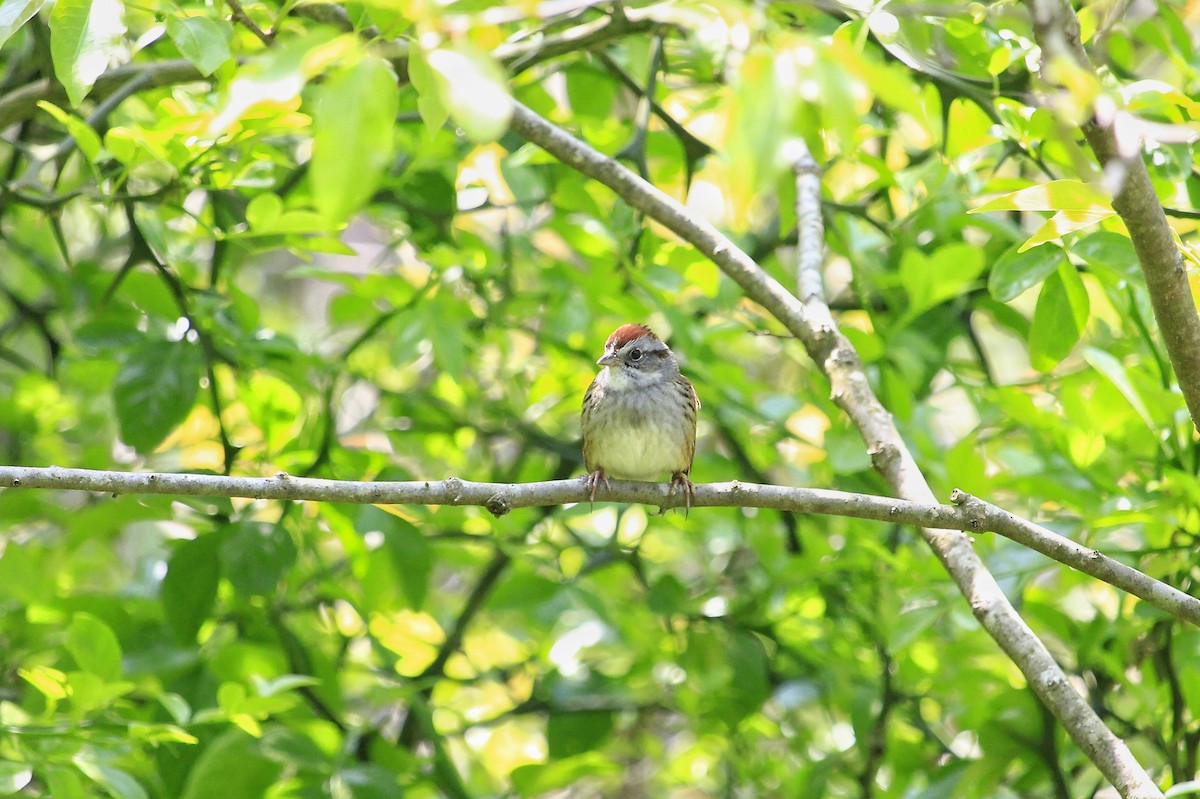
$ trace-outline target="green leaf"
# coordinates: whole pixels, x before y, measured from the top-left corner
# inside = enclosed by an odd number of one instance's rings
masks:
[[[178,640],[187,643],[194,643],[196,635],[209,614],[215,601],[220,573],[218,548],[222,537],[216,534],[208,534],[184,543],[173,554],[161,587],[160,595],[166,617]]]
[[[960,96],[952,101],[949,107],[949,116],[946,135],[946,155],[950,158],[955,158],[972,153],[997,141],[992,119],[975,101]],[[1000,48],[996,53],[1007,53],[1006,49]]]
[[[341,768],[330,777],[330,795],[350,799],[396,799],[402,795],[400,786],[396,775],[387,769],[371,764],[363,764]]]
[[[87,794],[82,780],[75,769],[64,766],[48,766],[44,771],[38,770],[46,784],[48,795],[57,799],[87,799]]]
[[[26,763],[3,760],[0,763],[0,794],[7,795],[15,794],[25,788],[32,780],[32,767]]]
[[[730,129],[725,155],[729,162],[729,190],[725,199],[731,206],[731,215],[742,225],[758,194],[767,186],[772,186],[786,165],[781,156],[784,138],[792,136],[793,119],[799,106],[799,99],[794,80],[789,77],[794,66],[791,55],[782,55],[765,43],[759,43],[749,49],[740,61],[731,87],[733,92],[729,120]]]
[[[207,130],[207,135],[216,136],[225,132],[253,108],[269,104],[289,105],[296,103],[309,78],[318,73],[339,57],[358,46],[352,34],[340,37],[332,28],[319,27],[290,38],[280,38],[266,54],[258,58],[248,60],[239,70],[231,82],[220,112],[211,121]]]
[[[1068,355],[1078,342],[1087,323],[1090,308],[1088,295],[1080,277],[1073,267],[1063,264],[1047,278],[1039,295],[1029,336],[1030,359],[1033,367],[1043,372],[1049,371]]]
[[[203,76],[209,76],[232,58],[230,46],[233,35],[232,25],[225,20],[207,16],[183,16],[179,12],[168,14],[166,21],[166,31],[183,56],[194,64]]]
[[[264,192],[253,197],[247,205],[245,212],[245,219],[250,229],[259,232],[275,232],[275,228],[284,211],[283,201],[278,195],[272,192]]]
[[[1057,269],[1066,259],[1065,253],[1058,247],[1040,247],[1023,252],[1020,246],[1014,246],[1001,255],[991,268],[988,280],[989,293],[996,299],[1002,302],[1007,302],[1042,281]]]
[[[1093,208],[1082,210],[1066,210],[1058,212],[1043,224],[1019,249],[1024,251],[1044,243],[1058,239],[1069,233],[1089,227],[1115,215],[1115,211],[1110,208]]]
[[[547,721],[546,734],[549,756],[553,760],[558,760],[596,749],[608,738],[614,727],[613,712],[596,710],[590,711],[565,713],[561,712],[552,713]]]
[[[543,764],[531,764],[518,767],[511,774],[513,786],[521,796],[526,797],[541,795],[559,788],[575,784],[587,777],[614,774],[622,771],[621,767],[610,758],[603,756],[599,753],[590,752],[578,756]]]
[[[450,112],[443,97],[442,90],[438,77],[430,70],[425,53],[419,46],[411,46],[409,53],[408,71],[410,79],[418,94],[418,111],[428,132],[439,130],[447,121]]]
[[[504,72],[490,55],[465,44],[459,44],[452,47],[436,49],[425,54],[430,74],[436,82],[438,95],[452,119],[473,142],[494,141],[507,131],[513,108],[513,103]]]
[[[1098,210],[1112,211],[1110,199],[1104,191],[1094,185],[1075,180],[1063,179],[1032,186],[1001,196],[970,210],[970,214],[997,211],[1074,211],[1078,212]]]
[[[760,640],[754,634],[743,631],[734,631],[728,651],[728,656],[733,678],[729,686],[731,699],[723,708],[726,718],[733,725],[749,714],[758,710],[770,695],[767,655]]]
[[[396,517],[389,517],[392,522],[383,529],[384,541],[405,596],[411,608],[419,610],[424,604],[428,590],[432,567],[432,557],[427,538],[414,526]]]
[[[66,647],[71,654],[79,668],[107,681],[119,679],[122,673],[120,644],[116,636],[104,622],[89,613],[79,612],[74,615],[72,622],[68,628]]]
[[[683,584],[674,574],[667,573],[654,582],[646,599],[647,607],[656,614],[665,615],[683,614],[691,611],[693,605]]]
[[[893,655],[908,646],[937,621],[943,618],[946,613],[946,608],[937,603],[927,605],[916,605],[910,608],[903,608],[891,618],[886,626],[887,651]]]
[[[300,687],[319,685],[321,681],[314,677],[304,675],[290,674],[282,675],[274,679],[267,679],[257,674],[251,674],[251,680],[257,693],[261,697],[269,697],[288,692]]]
[[[189,415],[195,403],[203,370],[200,348],[185,341],[172,342],[152,342],[130,350],[114,382],[113,391],[121,438],[126,443],[141,452],[151,452]]]
[[[0,47],[18,30],[30,19],[40,11],[46,0],[1,0],[0,5]]]
[[[180,799],[252,799],[266,795],[267,790],[276,780],[283,766],[273,761],[261,752],[258,741],[238,729],[229,729],[205,748],[191,767]]]
[[[148,795],[136,779],[126,772],[106,764],[93,761],[81,755],[75,758],[75,763],[81,772],[103,788],[114,799],[148,799]]]
[[[133,691],[137,687],[133,682],[107,680],[95,674],[84,671],[72,671],[67,674],[67,687],[70,697],[72,714],[75,719],[85,718],[111,706],[115,700]]]
[[[94,161],[97,157],[102,146],[99,134],[83,120],[59,108],[45,100],[38,102],[38,107],[56,119],[67,131],[75,141],[81,153],[83,153],[89,161]]]
[[[1120,276],[1128,279],[1137,278],[1140,274],[1140,266],[1136,252],[1128,236],[1110,231],[1097,231],[1074,242],[1070,248],[1070,252],[1083,260],[1089,267],[1107,269]]]
[[[1176,783],[1164,793],[1165,799],[1174,799],[1174,797],[1187,796],[1195,796],[1200,795],[1200,780],[1189,780]]]
[[[1133,384],[1123,363],[1110,353],[1094,347],[1086,347],[1083,352],[1084,357],[1090,365],[1111,382],[1126,399],[1134,410],[1151,431],[1156,431],[1158,427],[1136,388]]]
[[[916,249],[909,249],[903,255],[899,269],[901,282],[909,299],[909,305],[898,326],[909,323],[926,311],[964,293],[978,277],[984,268],[983,252],[978,248],[964,243],[953,243],[940,248],[928,259]]]
[[[57,0],[51,13],[49,22],[51,55],[56,76],[65,89],[71,106],[76,108],[86,96],[99,76],[107,70],[112,59],[119,53],[126,28],[123,21],[124,7],[122,0]]]
[[[426,602],[433,563],[431,548],[423,533],[414,525],[378,507],[366,506],[361,509],[354,526],[360,536],[382,537],[382,544],[371,552],[363,567],[361,580],[369,604],[373,606],[393,606],[401,600],[408,607],[419,611]],[[396,596],[397,588],[403,595],[402,599]]]
[[[282,525],[270,525],[251,522],[238,522],[228,526],[228,534],[221,547],[221,571],[238,592],[248,597],[259,596],[272,596],[276,593],[279,583],[295,561],[296,553],[295,545],[287,531]]]
[[[349,68],[340,70],[320,87],[313,125],[313,149],[311,175],[315,205],[330,220],[340,223],[357,211],[372,197],[393,157],[394,124],[398,108],[398,89],[395,76],[387,62],[375,57],[365,57]]]

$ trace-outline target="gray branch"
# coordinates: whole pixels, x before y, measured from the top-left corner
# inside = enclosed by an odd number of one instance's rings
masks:
[[[1125,797],[1156,797],[1162,794],[1122,740],[1109,730],[1087,701],[1077,693],[1040,639],[1017,613],[965,537],[938,528],[972,529],[921,521],[919,529],[969,601],[976,617],[1025,675],[1034,691],[1098,768]],[[901,495],[929,502],[933,494],[895,428],[891,418],[875,396],[852,344],[841,334],[825,299],[822,275],[824,232],[820,208],[820,170],[803,142],[796,143],[801,152],[795,160],[798,232],[798,288],[809,322],[834,344],[832,353],[823,365],[840,405],[857,410],[851,414],[869,442],[875,466]],[[951,498],[983,529],[994,530],[1076,568],[1101,566],[1108,575],[1126,581],[1132,569],[1098,554],[1094,563],[1089,563],[1092,551],[957,490]]]
[[[1135,146],[1122,148],[1117,131],[1122,116],[1110,112],[1094,118],[1081,129],[1114,189],[1113,207],[1124,222],[1137,255],[1160,332],[1194,425],[1200,423],[1200,318],[1191,292],[1183,259],[1142,157],[1140,141],[1133,130],[1122,131],[1123,137]],[[1055,63],[1062,60],[1091,74],[1096,72],[1079,39],[1079,22],[1070,4],[1064,0],[1026,0],[1032,16],[1035,37],[1042,50],[1041,72],[1046,79],[1053,80]]]
[[[678,202],[619,164],[570,135],[519,103],[515,106],[512,129],[578,171],[608,186],[627,202],[696,247],[803,343],[809,354],[830,378],[833,400],[844,410],[863,436],[874,465],[898,495],[922,504],[934,504],[933,493],[901,436],[892,417],[875,396],[855,348],[836,326],[823,294],[818,262],[801,264],[800,271],[818,269],[818,275],[805,278],[806,295],[803,304],[712,225],[695,218]],[[959,587],[977,619],[1024,674],[1030,686],[1089,758],[1124,797],[1158,797],[1162,795],[1121,739],[1109,730],[1012,606],[963,533],[930,527],[921,522],[920,532]],[[798,203],[813,200],[809,182],[798,186]],[[797,160],[799,177],[812,172],[816,165]],[[821,252],[823,245],[820,241],[801,246],[801,252]],[[808,206],[798,209],[799,220],[812,220]]]
[[[498,516],[517,509],[586,502],[589,494],[582,478],[528,483],[483,483],[452,478],[432,481],[364,482],[295,477],[284,473],[264,478],[172,473],[135,473],[52,467],[0,466],[0,487],[86,491],[116,495],[139,494],[335,502],[358,504],[479,506]],[[1184,621],[1200,626],[1200,601],[1102,554],[958,490],[951,496],[955,505],[926,504],[865,494],[734,481],[697,485],[692,507],[756,508],[846,517],[982,533],[995,532],[1126,591]],[[664,484],[612,480],[611,487],[598,486],[597,500],[651,505],[666,508],[682,508],[683,497]]]

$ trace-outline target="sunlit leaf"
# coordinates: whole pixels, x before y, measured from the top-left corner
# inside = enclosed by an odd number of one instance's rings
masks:
[[[71,624],[67,631],[67,648],[79,667],[105,680],[117,680],[121,675],[121,648],[116,636],[104,622],[89,613],[75,613]]]
[[[91,89],[97,79],[108,67],[119,51],[122,37],[127,29],[123,21],[124,7],[122,0],[56,0],[49,19],[50,47],[56,75],[66,91],[71,107],[78,106]]]
[[[298,106],[300,93],[309,79],[357,46],[357,42],[350,36],[339,36],[329,28],[315,28],[299,36],[282,40],[263,57],[249,62],[240,68],[231,82],[221,110],[209,123],[207,134],[214,137],[225,132],[252,109],[267,104],[291,109]]]
[[[1,0],[0,5],[0,47],[18,30],[43,7],[45,0]]]
[[[204,15],[189,15],[169,14],[166,20],[167,31],[182,55],[194,64],[201,74],[206,76],[210,75],[232,58],[230,47],[233,34],[232,26],[225,20]]]
[[[1115,211],[1110,208],[1094,208],[1089,210],[1075,211],[1061,211],[1057,213],[1049,220],[1019,248],[1022,252],[1044,243],[1058,239],[1069,233],[1089,227],[1115,215]]]
[[[1149,430],[1156,430],[1157,426],[1136,388],[1130,380],[1124,364],[1109,352],[1093,347],[1086,347],[1083,351],[1083,355],[1090,365],[1107,378],[1128,401],[1137,414],[1146,424]]]
[[[333,222],[342,222],[371,198],[392,158],[393,146],[393,127],[398,105],[398,93],[395,76],[385,61],[374,57],[365,57],[349,68],[338,71],[320,87],[313,128],[314,146],[311,168],[314,196],[317,208]]]
[[[74,758],[75,766],[84,774],[100,786],[114,799],[148,799],[148,795],[145,790],[132,775],[125,771],[108,764],[95,761],[84,755]]]
[[[102,145],[99,135],[94,129],[83,120],[66,112],[47,101],[39,101],[38,107],[56,119],[59,123],[63,125],[74,139],[82,154],[90,160],[95,160],[99,153]]]
[[[26,763],[4,760],[0,760],[0,795],[7,795],[16,794],[27,786],[32,780],[32,768]]]
[[[418,109],[427,131],[431,132],[440,129],[449,118],[450,110],[444,98],[440,78],[430,69],[425,52],[419,47],[410,47],[408,66],[409,77],[418,93]]]
[[[507,130],[513,107],[512,100],[504,73],[490,56],[466,45],[453,46],[425,52],[425,60],[440,104],[432,107],[422,106],[422,114],[428,123],[439,116],[442,107],[472,141],[485,142],[496,140]]]
[[[968,213],[1016,210],[1023,211],[1064,211],[1096,213],[1107,209],[1111,214],[1111,202],[1106,193],[1094,185],[1075,180],[1063,179],[1039,184],[998,197],[972,209]]]

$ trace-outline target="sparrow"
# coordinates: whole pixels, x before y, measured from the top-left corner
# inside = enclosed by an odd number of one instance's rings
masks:
[[[694,460],[699,399],[691,382],[681,374],[677,359],[665,343],[643,324],[624,324],[609,335],[598,363],[602,368],[585,393],[582,411],[583,453],[588,474],[585,479],[593,503],[600,481],[610,488],[609,478],[654,482],[663,474],[671,473],[671,495],[682,488],[686,510],[690,508],[696,488],[688,476]]]

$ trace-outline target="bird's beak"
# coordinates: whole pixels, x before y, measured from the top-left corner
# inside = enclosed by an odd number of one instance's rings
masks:
[[[618,359],[614,353],[610,352],[606,352],[597,362],[598,365],[605,366],[609,366],[617,363]]]

